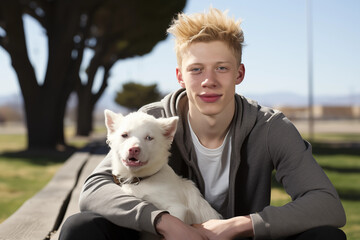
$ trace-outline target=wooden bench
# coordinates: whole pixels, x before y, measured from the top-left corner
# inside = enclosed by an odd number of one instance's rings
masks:
[[[80,191],[85,180],[103,158],[108,150],[104,144],[100,143],[94,143],[82,151],[74,153],[64,164],[45,187],[33,197],[25,202],[20,208],[0,225],[0,240],[40,240],[49,239],[53,240],[58,239],[60,229],[62,224],[67,217],[75,213],[79,212],[78,202]]]

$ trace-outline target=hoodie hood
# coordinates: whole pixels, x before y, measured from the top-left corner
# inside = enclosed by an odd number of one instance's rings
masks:
[[[188,178],[193,180],[197,185],[201,192],[204,194],[205,184],[198,167],[196,154],[193,145],[187,118],[188,108],[188,100],[185,89],[181,89],[164,97],[161,102],[157,103],[161,110],[161,114],[153,112],[157,107],[152,104],[152,110],[145,106],[142,110],[159,117],[164,117],[179,116],[180,118],[178,125],[177,132],[174,138],[173,144],[178,149],[182,159],[184,160],[188,167]],[[257,102],[245,98],[245,97],[235,94],[235,102],[236,104],[234,116],[230,126],[230,133],[232,137],[232,148],[230,168],[231,169],[229,178],[231,183],[236,182],[237,171],[239,168],[241,160],[241,147],[249,134],[256,123],[257,116],[259,109]],[[229,217],[234,215],[235,201],[235,184],[230,184],[229,188],[227,204],[229,206],[224,206],[225,212],[221,213],[225,216]]]

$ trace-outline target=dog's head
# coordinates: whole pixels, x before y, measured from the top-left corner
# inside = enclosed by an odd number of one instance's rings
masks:
[[[159,171],[163,165],[167,163],[169,155],[169,149],[175,134],[177,127],[178,117],[164,118],[157,119],[150,115],[140,112],[131,113],[125,116],[113,112],[109,110],[105,110],[105,122],[107,129],[107,141],[114,154],[112,159],[113,167],[113,174],[128,177],[143,177],[152,175]]]

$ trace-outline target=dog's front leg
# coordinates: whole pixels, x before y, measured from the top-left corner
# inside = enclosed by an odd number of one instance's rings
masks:
[[[188,224],[192,223],[191,222],[191,218],[189,213],[190,213],[189,209],[183,205],[176,205],[174,206],[170,206],[168,210],[170,213],[172,215],[178,218],[184,222]]]

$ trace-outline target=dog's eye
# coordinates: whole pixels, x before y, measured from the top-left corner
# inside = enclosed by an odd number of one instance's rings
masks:
[[[147,136],[146,135],[145,140],[149,141],[153,140],[153,137],[149,136]]]
[[[127,138],[128,136],[128,134],[127,133],[123,133],[121,136],[124,138]]]

